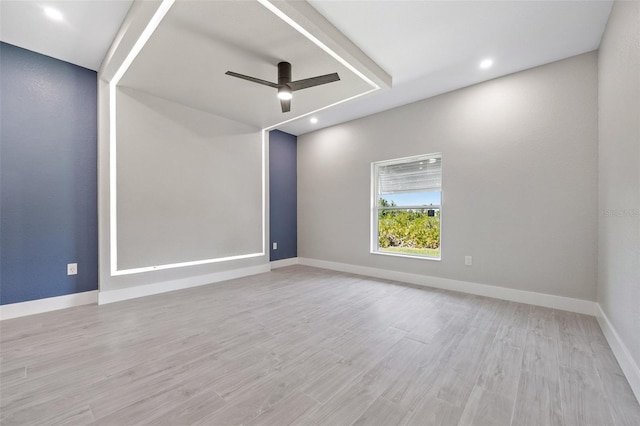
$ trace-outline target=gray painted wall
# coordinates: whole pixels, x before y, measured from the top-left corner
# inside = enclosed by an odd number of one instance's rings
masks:
[[[298,136],[298,256],[303,257],[487,284],[582,299],[596,300],[597,163],[597,86],[596,53],[588,53],[329,128]],[[401,258],[370,254],[370,162],[435,152],[443,153],[442,261]],[[473,255],[473,267],[464,267],[464,255]]]
[[[0,228],[0,304],[8,304],[93,290],[98,286],[97,197],[96,154],[97,150],[96,105],[96,72],[4,43],[0,43],[0,191],[1,195]],[[67,263],[78,263],[78,275],[67,276]]]
[[[633,357],[636,365],[640,365],[640,51],[640,2],[615,2],[604,35],[599,54],[599,138],[599,204],[598,301]]]
[[[118,92],[117,191],[118,213],[118,269],[128,269],[257,253],[262,251],[262,141],[255,128],[131,89],[120,88]]]
[[[270,256],[271,261],[297,257],[297,137],[279,130],[269,131],[269,199],[270,235],[271,239]],[[277,243],[277,249],[273,249],[273,242]]]
[[[136,287],[149,286],[156,288],[178,288],[182,285],[205,284],[211,282],[212,274],[223,275],[228,272],[268,265],[268,253],[257,257],[122,275],[112,275],[110,269],[110,183],[109,90],[107,82],[99,76],[98,91],[98,140],[99,234],[99,285],[101,297],[109,298],[109,291],[125,290],[131,295],[143,294],[146,290]],[[169,156],[169,143],[172,139],[178,148],[181,138],[188,137],[187,146],[194,152],[177,154],[166,172],[179,177],[181,182],[197,182],[196,176],[208,175],[209,170],[199,162],[194,163],[188,159],[200,154],[206,158],[210,153],[205,144],[225,140],[224,132],[218,127],[225,119],[138,92],[134,96],[138,108],[147,108],[146,115],[156,120],[157,129],[139,129],[140,145],[152,144],[157,133],[162,134],[164,147],[158,155],[166,160]],[[244,182],[236,182],[230,179],[206,181],[207,189],[185,194],[188,208],[195,216],[195,222],[201,223],[207,219],[199,209],[198,203],[210,203],[211,195],[221,191],[231,191],[241,204],[240,198],[249,197],[251,204],[259,209],[257,216],[261,217],[261,197],[255,197],[255,188],[261,196],[260,168],[250,175],[259,178]],[[149,170],[145,164],[140,164],[141,156],[136,161],[140,168],[130,167],[118,177],[118,185],[138,185],[142,182],[153,184],[154,170],[158,170],[154,164]],[[166,188],[168,191],[154,191],[156,204],[164,205],[176,203],[174,188]],[[248,143],[256,147],[261,147],[261,134],[256,128],[246,135]],[[177,261],[185,259],[176,248],[168,248],[164,245],[166,250],[158,254]],[[219,160],[225,160],[228,167],[235,166],[238,159],[221,148]],[[135,209],[129,207],[128,220],[145,221],[145,206],[136,219]],[[243,225],[239,219],[225,225],[227,229],[241,233]],[[262,232],[251,235],[248,239],[251,245],[258,240],[262,252]],[[226,121],[225,128],[232,140],[239,130]],[[206,242],[219,243],[203,233],[202,239]],[[259,162],[261,158],[261,148],[256,154]],[[153,244],[153,241],[142,240],[142,244]],[[183,217],[182,221],[190,221],[192,217]],[[252,161],[256,159],[243,157],[244,161]],[[151,150],[148,155],[155,156],[155,152]],[[137,262],[130,256],[128,262]],[[121,161],[127,161],[118,154]],[[158,159],[148,159],[152,163]],[[107,68],[113,65],[108,61]],[[218,132],[212,137],[211,132]],[[135,92],[129,90],[130,96]],[[177,226],[189,225],[182,223]],[[122,87],[119,91],[122,96]]]

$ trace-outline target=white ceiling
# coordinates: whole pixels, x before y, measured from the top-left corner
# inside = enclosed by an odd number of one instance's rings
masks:
[[[378,92],[322,112],[318,125],[327,126],[354,119],[512,73],[598,49],[612,5],[611,1],[554,0],[546,1],[407,1],[397,0],[375,1],[343,1],[309,0],[310,4],[394,78],[392,90]],[[282,130],[297,134],[309,131],[309,123],[293,123]],[[492,58],[495,66],[482,71],[478,65],[483,58]]]
[[[98,69],[125,17],[134,0],[0,0],[0,40],[17,46],[94,70]],[[44,7],[52,7],[62,13],[63,18],[61,22],[53,21],[44,14]]]
[[[346,1],[310,0],[311,5],[393,77],[393,89],[380,91],[318,113],[319,123],[313,126],[306,118],[279,127],[284,131],[299,134],[367,115],[504,75],[597,49],[612,6],[612,1],[571,0],[531,1],[401,1],[397,0],[365,1]],[[294,80],[337,70],[335,63],[320,55],[306,55],[305,41],[289,39],[285,29],[275,25],[273,38],[247,37],[251,32],[251,23],[262,22],[263,17],[243,23],[233,15],[213,26],[204,24],[225,15],[216,10],[232,3],[250,12],[256,6],[246,1],[224,2],[204,0],[212,15],[201,15],[199,19],[180,17],[178,8],[174,19],[168,15],[170,25],[159,29],[157,42],[151,40],[140,56],[147,55],[151,65],[160,53],[160,46],[170,44],[168,37],[173,32],[203,48],[201,59],[205,73],[189,75],[190,84],[168,88],[162,76],[186,72],[184,67],[173,62],[185,59],[178,44],[167,50],[177,55],[164,66],[149,67],[142,62],[135,64],[122,83],[171,98],[186,99],[193,107],[219,110],[219,105],[206,104],[205,91],[212,91],[225,97],[232,84],[239,98],[247,82],[210,78],[227,69],[269,80],[275,79],[275,63],[293,56]],[[0,4],[0,40],[93,69],[98,68],[130,5],[131,0],[2,0]],[[254,123],[262,123],[265,115],[279,109],[270,88],[257,86],[244,93],[251,99],[249,107],[230,106],[224,114]],[[325,90],[315,88],[294,98],[293,105],[309,109],[333,99]],[[42,7],[49,4],[57,8],[66,16],[62,23],[50,22],[42,12]],[[495,59],[494,67],[480,71],[477,63],[487,57]],[[226,49],[219,64],[206,51],[214,48]],[[267,28],[276,22],[264,21]],[[347,84],[357,84],[357,78]]]

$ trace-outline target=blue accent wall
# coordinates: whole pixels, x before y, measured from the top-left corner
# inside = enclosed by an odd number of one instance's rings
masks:
[[[97,179],[97,76],[96,72],[4,43],[0,43],[0,304],[8,304],[87,291],[97,290],[98,274]],[[67,263],[78,263],[78,276],[66,276]]]
[[[272,261],[296,257],[297,253],[297,136],[275,130],[270,132],[269,141],[269,174],[270,196],[270,260]],[[278,246],[277,250],[273,250],[274,241]]]

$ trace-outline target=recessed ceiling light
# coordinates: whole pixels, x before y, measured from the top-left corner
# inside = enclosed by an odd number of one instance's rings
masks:
[[[310,120],[310,121],[312,124],[316,124],[318,121],[319,120],[315,117],[312,117]]]
[[[63,17],[62,13],[58,10],[48,6],[43,9],[45,14],[51,19],[57,21],[62,21]]]
[[[437,160],[433,158],[432,158],[427,161],[431,164],[432,164],[436,162]]]
[[[490,68],[493,64],[493,60],[491,59],[484,59],[484,60],[480,62],[480,68],[485,69]]]

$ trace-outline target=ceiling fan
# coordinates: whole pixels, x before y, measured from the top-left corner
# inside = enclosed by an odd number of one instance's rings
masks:
[[[286,62],[281,62],[277,64],[278,70],[278,84],[264,80],[230,71],[228,71],[224,74],[246,80],[278,89],[278,97],[280,100],[282,112],[289,112],[291,107],[292,92],[337,81],[340,81],[339,74],[335,73],[294,81],[291,81],[291,71],[292,67],[290,63]]]

